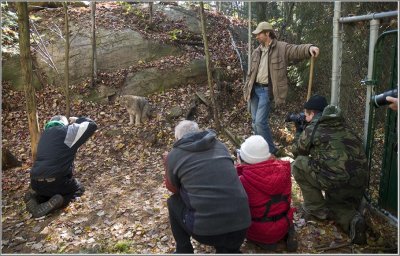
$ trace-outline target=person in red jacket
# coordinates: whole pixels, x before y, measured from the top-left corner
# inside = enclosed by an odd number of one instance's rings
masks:
[[[296,209],[291,207],[291,171],[290,162],[277,159],[270,153],[268,144],[262,136],[258,135],[253,135],[246,139],[238,152],[238,163],[236,167],[239,177],[247,193],[251,212],[252,222],[246,236],[247,240],[256,244],[262,248],[268,250],[276,250],[278,241],[286,238],[287,250],[291,252],[296,251],[298,246],[295,233],[293,221],[293,213]]]

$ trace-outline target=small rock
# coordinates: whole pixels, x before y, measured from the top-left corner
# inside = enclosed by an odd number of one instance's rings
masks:
[[[40,231],[41,227],[40,226],[36,226],[32,229],[33,233],[34,231],[35,233]]]
[[[106,226],[111,226],[112,224],[112,222],[107,219],[104,221],[104,224],[108,225]]]
[[[43,246],[43,244],[39,242],[40,243],[33,244],[31,247],[31,249],[36,250],[40,250]]]
[[[18,236],[19,237],[15,237],[15,241],[21,241],[23,242],[27,241],[25,238]]]
[[[48,227],[46,227],[39,233],[41,234],[46,235],[50,232],[49,231]]]
[[[22,226],[23,224],[24,226],[24,222],[21,222],[15,225],[17,228],[18,228]]]

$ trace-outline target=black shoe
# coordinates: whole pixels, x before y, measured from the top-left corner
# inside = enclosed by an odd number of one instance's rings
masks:
[[[367,243],[366,230],[366,225],[365,220],[360,214],[356,214],[353,218],[350,224],[350,236],[352,243],[356,244],[363,245]]]
[[[24,201],[25,199],[26,209],[27,211],[33,215],[34,215],[39,204],[39,203],[36,198],[36,197],[30,195],[30,194],[28,195],[29,191],[25,196]]]
[[[268,244],[254,241],[250,240],[248,241],[250,242],[265,250],[272,251],[276,251],[277,247],[277,243]]]
[[[61,207],[64,201],[63,197],[59,194],[56,194],[48,200],[48,201],[38,205],[37,206],[32,213],[32,214],[34,218],[38,218],[46,215],[52,211]]]
[[[303,212],[305,220],[306,219],[310,219],[311,216],[319,220],[324,220],[328,219],[328,215],[329,211],[328,210],[324,208],[325,209],[314,210],[312,211],[306,208],[304,204],[305,203],[302,203],[300,209]]]
[[[26,203],[32,198],[36,198],[37,194],[32,188],[29,188],[29,189],[26,193],[24,197],[24,202]]]
[[[296,252],[298,247],[298,243],[295,229],[293,223],[289,228],[286,241],[287,247],[287,251],[290,252]]]

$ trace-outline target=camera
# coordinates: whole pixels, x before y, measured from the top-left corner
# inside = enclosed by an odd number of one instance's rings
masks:
[[[306,124],[306,121],[305,114],[302,112],[297,114],[295,113],[289,113],[286,117],[285,122],[293,122],[297,125],[302,126]]]
[[[241,164],[240,149],[236,149],[236,155],[238,163]]]
[[[387,95],[388,96],[392,96],[390,97],[398,98],[398,91],[397,87],[396,89],[389,90],[377,95],[375,95],[371,97],[371,101],[372,101],[375,107],[378,107],[390,104],[391,103],[386,100]]]

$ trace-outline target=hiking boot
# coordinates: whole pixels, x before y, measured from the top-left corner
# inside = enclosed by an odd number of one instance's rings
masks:
[[[328,210],[323,208],[324,209],[314,210],[310,210],[305,207],[304,203],[302,203],[301,206],[301,210],[304,212],[305,216],[304,216],[306,219],[312,216],[320,220],[326,220],[328,217]]]
[[[37,194],[32,188],[29,188],[29,189],[26,193],[24,197],[24,202],[26,203],[32,198],[36,198]]]
[[[298,247],[298,243],[295,229],[293,223],[289,228],[286,240],[287,250],[289,252],[296,252]]]
[[[29,192],[25,195],[24,201],[25,199],[26,209],[27,211],[33,215],[37,208],[39,204],[36,198],[37,197],[32,196]]]
[[[356,214],[351,221],[350,226],[350,236],[352,243],[356,244],[363,245],[367,243],[366,230],[366,224],[365,220],[360,214]]]
[[[61,207],[64,201],[63,197],[59,194],[57,194],[52,197],[46,202],[40,204],[35,207],[32,212],[31,212],[34,218],[38,218],[44,216],[50,212]]]

